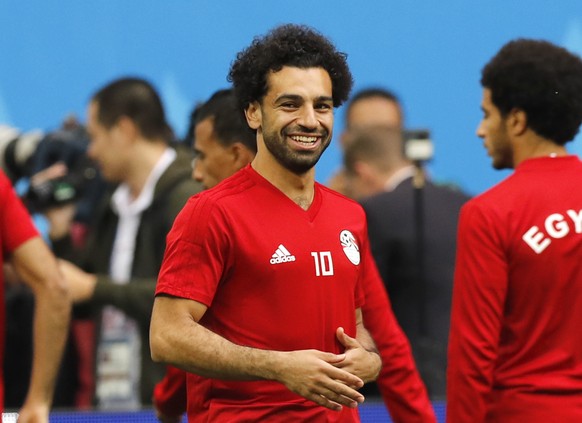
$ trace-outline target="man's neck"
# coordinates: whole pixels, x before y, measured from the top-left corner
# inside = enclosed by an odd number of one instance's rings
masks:
[[[545,138],[535,135],[531,135],[514,145],[518,146],[514,149],[514,167],[517,167],[522,161],[533,158],[546,157],[552,157],[565,156],[569,154],[565,147]]]
[[[405,180],[413,176],[415,171],[414,165],[409,163],[405,163],[400,166],[396,169],[388,173],[385,178],[382,188],[383,191],[392,191]]]
[[[162,142],[151,142],[151,143],[143,145],[140,148],[136,149],[136,153],[131,163],[128,164],[130,171],[127,179],[123,182],[128,185],[132,198],[138,198],[144,187],[152,171],[167,148],[167,144]]]
[[[304,174],[297,174],[284,167],[271,156],[265,157],[263,155],[257,154],[251,165],[253,169],[304,210],[309,209],[314,197],[315,173],[314,167]]]

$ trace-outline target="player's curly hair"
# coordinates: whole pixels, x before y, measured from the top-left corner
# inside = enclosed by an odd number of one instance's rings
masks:
[[[572,140],[577,133],[582,122],[582,60],[576,55],[563,48],[543,40],[517,39],[506,44],[483,68],[481,82],[482,86],[491,90],[493,104],[499,109],[503,117],[513,109],[517,108],[523,110],[527,115],[528,126],[540,136],[547,138],[560,145]]]
[[[285,24],[275,28],[262,37],[255,37],[251,45],[237,54],[236,59],[232,64],[229,72],[228,79],[233,85],[240,107],[244,109],[254,101],[261,101],[268,90],[267,83],[267,76],[270,71],[279,71],[285,66],[289,66],[302,68],[321,67],[327,71],[332,81],[332,91],[333,103],[336,108],[347,100],[353,84],[353,79],[347,63],[347,54],[337,51],[334,45],[325,37],[313,29],[305,25]]]

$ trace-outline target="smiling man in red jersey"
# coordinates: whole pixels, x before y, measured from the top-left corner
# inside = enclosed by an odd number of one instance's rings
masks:
[[[229,75],[249,126],[256,131],[258,152],[251,165],[209,190],[193,198],[183,210],[170,233],[165,262],[159,278],[152,320],[152,358],[176,365],[194,374],[187,377],[198,397],[189,396],[188,421],[303,421],[308,420],[350,422],[359,420],[356,406],[365,399],[356,389],[377,376],[382,362],[362,321],[363,283],[378,276],[368,246],[364,214],[358,205],[314,182],[314,166],[332,138],[333,110],[346,99],[353,82],[343,54],[337,52],[329,41],[310,28],[287,24],[256,40],[237,56]]]

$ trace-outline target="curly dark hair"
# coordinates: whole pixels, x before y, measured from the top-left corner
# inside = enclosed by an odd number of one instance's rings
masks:
[[[522,110],[527,114],[528,126],[539,135],[551,140],[559,145],[563,145],[575,137],[582,122],[582,60],[576,55],[563,48],[543,40],[517,39],[506,44],[482,69],[481,85],[491,90],[493,104],[499,109],[503,117],[513,109],[517,108]]]
[[[279,71],[285,66],[290,66],[302,68],[320,67],[326,70],[330,76],[332,83],[332,91],[333,103],[336,108],[347,100],[353,84],[353,79],[347,63],[347,54],[337,51],[334,45],[325,37],[313,29],[305,25],[285,24],[275,28],[264,36],[254,38],[251,45],[237,54],[236,59],[232,64],[228,76],[228,80],[233,83],[234,88],[240,107],[246,109],[248,105],[255,101],[261,102],[268,89],[267,84],[267,76],[270,71]]]

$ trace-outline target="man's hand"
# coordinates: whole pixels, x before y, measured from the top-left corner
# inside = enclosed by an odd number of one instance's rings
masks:
[[[71,232],[71,228],[73,224],[74,218],[77,211],[77,207],[75,203],[70,203],[59,206],[50,208],[44,211],[44,215],[49,223],[49,238],[54,241],[62,239]]]
[[[49,423],[49,405],[46,403],[32,404],[27,402],[19,411],[17,422],[20,423]]]
[[[65,260],[59,259],[59,267],[69,286],[70,297],[74,304],[90,300],[93,296],[97,279],[96,275],[91,274],[84,271],[77,266],[70,262]]]
[[[49,222],[49,236],[51,240],[57,240],[67,235],[70,231],[71,226],[77,209],[75,204],[65,204],[67,205],[56,206],[44,211],[43,213]],[[58,162],[33,175],[30,180],[31,187],[36,187],[36,189],[52,180],[60,178],[66,175],[68,171],[67,166],[62,162]]]
[[[303,350],[282,353],[284,358],[276,379],[282,383],[291,391],[322,406],[339,412],[343,406],[354,408],[364,401],[364,396],[356,390],[362,387],[364,383],[360,378],[342,369],[337,365],[346,359],[345,353],[339,355],[313,350]]]
[[[368,351],[362,346],[358,340],[347,335],[342,327],[339,327],[336,332],[337,340],[346,348],[345,353],[346,359],[334,365],[352,374],[357,376],[366,383],[376,380],[382,365],[381,358],[377,352]]]

